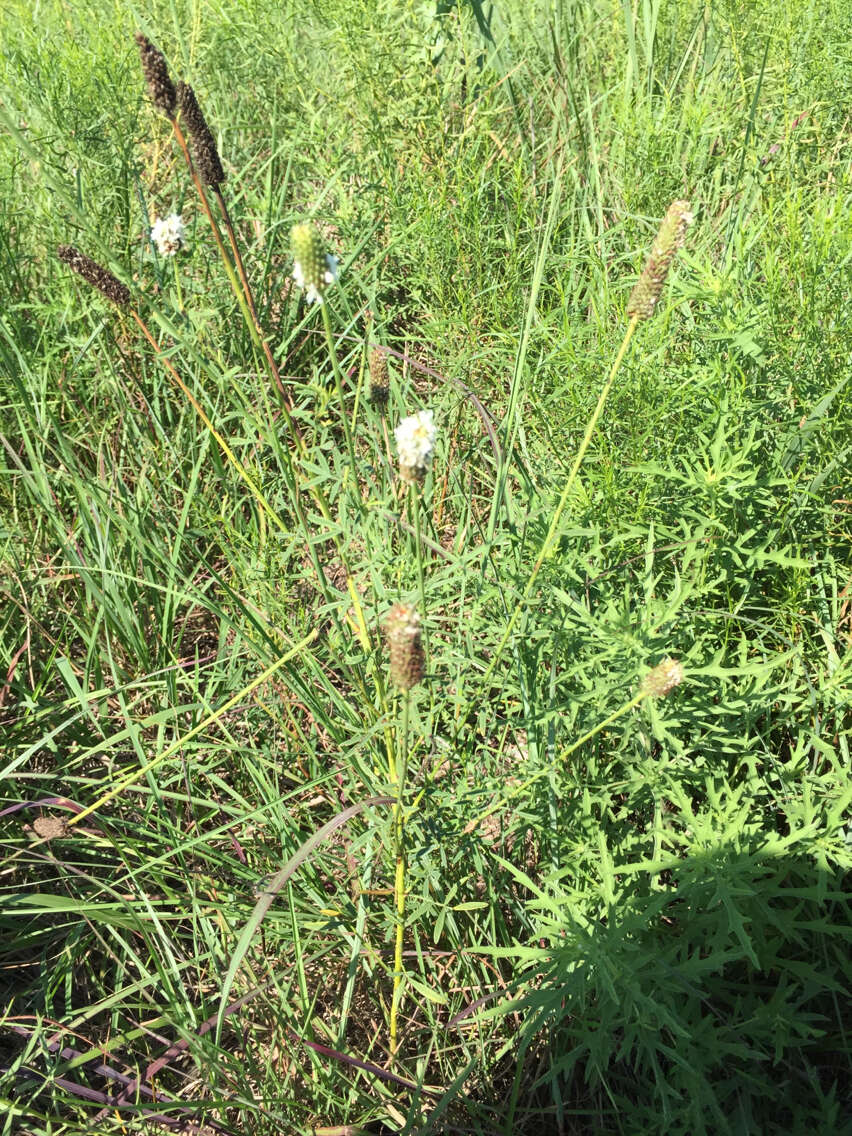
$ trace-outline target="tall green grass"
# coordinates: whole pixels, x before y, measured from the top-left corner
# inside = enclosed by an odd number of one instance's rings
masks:
[[[842,6],[572,3],[524,5],[148,5],[142,28],[196,90],[227,167],[223,193],[287,402],[233,292],[168,122],[147,104],[133,38],[140,16],[124,4],[3,9],[0,152],[0,716],[3,798],[3,1133],[140,1132],[189,1120],[225,1132],[705,1133],[851,1131],[849,1089],[849,456],[849,62]],[[583,454],[580,447],[625,331],[624,307],[666,206],[685,196],[697,215],[654,317],[636,329]],[[290,284],[289,228],[312,218],[342,267],[322,314]],[[401,600],[421,611],[428,673],[407,696],[389,684],[381,620]],[[105,263],[129,285],[159,349],[54,257],[67,242]],[[427,406],[441,426],[431,473],[416,496],[398,484],[393,426]],[[191,239],[174,266],[152,255],[147,225],[174,210],[184,215]],[[638,698],[645,674],[667,656],[682,660],[686,680],[665,698]],[[386,412],[368,400],[368,351],[387,349],[391,383]],[[73,822],[48,841],[46,817]]]

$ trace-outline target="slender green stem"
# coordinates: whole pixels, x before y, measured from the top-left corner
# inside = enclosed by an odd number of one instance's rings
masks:
[[[427,672],[431,662],[431,654],[428,621],[428,611],[426,601],[424,553],[424,547],[421,530],[421,499],[420,487],[415,481],[411,486],[411,494],[410,499],[414,515],[412,519],[414,534],[420,596],[420,606],[424,638]]]
[[[276,527],[285,534],[290,531],[278,512],[272,507],[259,487],[234,453],[226,440],[215,427],[197,399],[187,386],[169,359],[163,352],[150,330],[136,311],[131,309],[131,314],[156,353],[158,359],[172,376],[224,454],[251,492],[260,507]],[[311,539],[310,527],[302,505],[300,491],[295,467],[290,459],[289,466],[291,498],[304,536],[306,548],[325,599],[330,603],[331,597],[326,576],[320,563],[315,541]]]
[[[301,443],[301,437],[297,427],[290,417],[292,404],[283,385],[274,355],[261,327],[249,281],[245,269],[235,232],[224,197],[217,185],[214,191],[232,251],[235,265],[238,273],[251,319],[250,330],[254,330],[253,338],[260,346],[266,359],[269,373],[281,399],[288,426]]]
[[[178,304],[178,310],[182,316],[184,313],[184,306],[183,304],[179,270],[178,269],[178,257],[176,255],[172,257],[175,281],[175,285]]]
[[[285,533],[289,531],[283,520],[268,501],[222,435],[217,430],[199,402],[187,386],[169,359],[164,353],[150,330],[137,312],[132,308],[130,313],[154,350],[158,359],[171,375],[193,407],[225,456],[231,463],[238,474],[247,486],[258,503],[276,527]],[[306,531],[306,540],[310,543]]]
[[[632,316],[621,345],[602,390],[594,411],[588,423],[574,462],[554,513],[547,533],[543,541],[529,578],[512,614],[483,679],[483,683],[487,683],[498,663],[513,631],[530,597],[541,567],[553,548],[560,522],[572,488],[615,378],[622,363],[639,320],[637,316]]]
[[[404,930],[405,926],[405,872],[404,817],[403,803],[408,761],[408,746],[410,691],[404,693],[401,745],[398,749],[396,767],[394,771],[396,784],[396,801],[393,814],[395,865],[395,941],[393,987],[389,1027],[390,1039],[389,1049],[392,1060],[398,1048],[398,1013],[402,995]]]
[[[538,780],[548,775],[557,764],[563,761],[588,741],[608,726],[641,703],[648,695],[648,691],[641,691],[631,699],[572,743],[551,762],[523,782],[516,785],[497,802],[468,823],[463,832],[469,833],[476,829],[485,819],[501,808],[510,800],[522,793]]]
[[[359,502],[361,502],[361,498],[358,488],[357,463],[351,426],[346,411],[344,398],[342,376],[332,329],[328,302],[323,302],[321,306],[328,347],[332,363],[337,393],[339,400],[344,430],[353,480]]]
[[[226,249],[219,226],[212,212],[204,187],[193,166],[185,138],[177,120],[173,119],[172,124],[174,135],[182,151],[212,231],[231,287],[254,345],[264,355],[270,375],[281,397],[284,415],[290,432],[300,449],[304,451],[304,443],[297,427],[290,414],[290,404],[282,384],[271,350],[262,335],[257,319],[251,294],[239,254],[236,239],[221,194],[214,188],[229,235],[229,239],[240,268],[245,290],[238,280],[233,263]]]
[[[104,794],[69,820],[69,825],[75,825],[107,804],[132,783],[140,779],[180,749],[194,737],[202,733],[219,720],[232,708],[242,701],[286,663],[297,656],[316,639],[318,633],[315,628],[310,634],[273,663],[250,683],[202,721],[141,767],[133,770],[121,778]]]

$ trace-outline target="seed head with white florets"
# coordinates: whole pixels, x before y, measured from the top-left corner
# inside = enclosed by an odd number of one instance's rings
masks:
[[[186,230],[181,216],[177,214],[171,214],[165,219],[157,218],[151,228],[151,240],[156,246],[159,254],[164,257],[173,256],[184,247]]]
[[[323,294],[328,286],[335,283],[338,277],[338,261],[336,257],[324,251],[319,233],[311,224],[298,224],[291,229],[291,242],[294,259],[293,278],[297,286],[305,290],[305,297],[308,303],[323,304]]]
[[[415,414],[404,418],[394,430],[397,445],[401,478],[408,483],[422,483],[431,464],[437,435],[437,431],[432,410],[421,410]]]

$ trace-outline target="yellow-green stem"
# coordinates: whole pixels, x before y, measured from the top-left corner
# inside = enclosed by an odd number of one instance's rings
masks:
[[[162,365],[167,369],[191,404],[222,451],[272,522],[283,532],[288,532],[283,520],[268,502],[260,489],[255,483],[248,472],[233,452],[225,439],[217,430],[199,402],[184,382],[171,362],[161,349],[152,333],[136,310],[131,309],[131,314],[155,352]]]
[[[281,399],[288,427],[304,451],[301,435],[291,417],[292,404],[282,383],[278,367],[270,346],[263,332],[257,313],[252,292],[245,269],[235,231],[223,195],[217,185],[214,191],[231,247],[237,272],[239,276],[255,335],[255,340],[260,346],[266,359],[269,372]]]
[[[330,355],[341,413],[355,492],[360,506],[362,501],[358,487],[357,464],[351,426],[346,411],[343,389],[342,376],[332,329],[328,303],[324,302],[321,306],[324,326]]]
[[[224,454],[251,492],[261,508],[277,528],[284,533],[289,532],[283,520],[267,500],[248,472],[233,452],[225,439],[217,430],[199,402],[184,382],[168,358],[163,352],[150,330],[136,311],[131,309],[131,314],[154,350],[159,360],[172,376]],[[330,603],[331,599],[325,574],[320,564],[315,544],[311,539],[309,526],[302,506],[296,472],[291,461],[290,472],[293,482],[291,495],[303,534],[307,551],[325,599]]]
[[[648,691],[640,691],[638,694],[584,734],[559,754],[553,761],[520,784],[516,785],[497,802],[475,818],[465,826],[464,832],[469,833],[476,829],[481,823],[510,800],[523,792],[541,778],[547,775],[557,763],[563,761],[588,741],[623,715],[641,703],[648,695]]]
[[[180,274],[178,268],[178,259],[176,255],[172,257],[177,298],[178,304],[178,310],[182,316],[184,313],[184,308],[182,298],[182,293],[180,281]]]
[[[420,515],[421,496],[419,485],[415,482],[411,486],[411,495],[410,499],[414,513],[413,522],[415,533],[416,557],[420,595],[421,616],[423,623],[424,640],[426,659],[426,669],[428,670],[431,659],[425,588],[425,573],[423,551],[423,543],[421,538]]]
[[[173,132],[182,151],[205,213],[211,226],[214,237],[233,292],[241,309],[245,321],[249,327],[257,346],[260,348],[247,306],[246,300],[238,281],[230,258],[225,247],[219,227],[210,207],[204,187],[194,168],[184,135],[176,119],[172,119]]]
[[[513,631],[530,597],[539,572],[553,545],[561,519],[572,488],[615,378],[622,362],[639,320],[638,316],[633,316],[628,325],[623,340],[588,424],[556,509],[524,590],[514,609],[501,639],[484,676],[483,683],[487,683],[494,671]]]
[[[389,1052],[392,1060],[398,1048],[398,1013],[402,995],[404,930],[405,924],[405,859],[404,836],[404,812],[403,801],[408,761],[408,740],[410,692],[404,693],[401,746],[397,754],[397,766],[395,770],[396,798],[393,815],[394,835],[395,869],[394,895],[395,899],[395,940],[393,986],[389,1028]]]
[[[194,168],[184,135],[176,119],[172,119],[173,132],[182,151],[203,208],[209,222],[232,290],[240,308],[243,318],[256,349],[260,350],[266,360],[270,375],[282,400],[282,407],[289,430],[300,449],[304,451],[304,444],[299,431],[290,414],[290,404],[285,392],[270,348],[262,334],[257,320],[249,287],[243,270],[241,274],[244,280],[245,292],[238,281],[231,258],[228,254],[217,222],[212,211],[203,185]],[[238,252],[236,239],[219,190],[214,187],[228,230],[231,245],[241,268],[242,262]]]

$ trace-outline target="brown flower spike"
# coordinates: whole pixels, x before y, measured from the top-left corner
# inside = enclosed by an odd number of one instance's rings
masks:
[[[371,404],[380,410],[387,406],[389,395],[389,383],[387,357],[384,351],[375,348],[370,351],[369,358],[369,364],[370,380],[368,397]]]
[[[173,118],[176,106],[176,89],[170,77],[164,56],[140,31],[134,36],[139,49],[142,69],[153,104],[170,118]]]
[[[425,656],[421,640],[419,613],[411,606],[404,604],[395,604],[386,615],[383,626],[387,640],[390,657],[390,676],[392,681],[404,691],[408,691],[422,681],[425,668]]]
[[[127,306],[131,300],[131,294],[128,288],[106,269],[95,261],[81,253],[73,246],[58,246],[57,255],[75,272],[80,275],[91,285],[98,290],[109,300],[119,306]]]
[[[648,320],[653,313],[676,253],[683,245],[686,231],[694,216],[687,201],[677,200],[671,204],[661,225],[642,273],[634,288],[627,305],[627,316],[635,316],[642,320]]]
[[[177,102],[188,136],[194,164],[203,184],[210,186],[217,186],[225,181],[225,175],[214,139],[198,103],[192,87],[181,80],[177,86]]]

